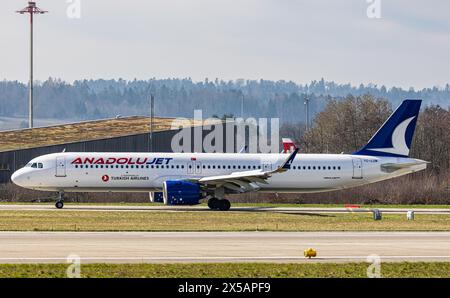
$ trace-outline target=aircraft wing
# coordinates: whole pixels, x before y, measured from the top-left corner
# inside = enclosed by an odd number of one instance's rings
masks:
[[[235,172],[227,175],[223,175],[204,177],[195,180],[195,182],[199,183],[207,188],[214,188],[223,187],[228,189],[234,192],[243,192],[254,191],[259,189],[258,183],[267,184],[267,179],[275,174],[284,172],[290,169],[292,163],[299,149],[295,149],[283,163],[281,166],[274,170],[270,171],[266,171],[258,170]]]

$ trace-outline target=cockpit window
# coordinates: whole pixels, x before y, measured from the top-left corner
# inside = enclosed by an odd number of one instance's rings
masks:
[[[43,163],[30,163],[26,165],[28,166],[27,167],[37,168],[42,169],[43,167]]]

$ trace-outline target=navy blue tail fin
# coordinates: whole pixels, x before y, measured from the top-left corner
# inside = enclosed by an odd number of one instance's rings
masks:
[[[404,100],[401,104],[387,120],[363,148],[352,154],[359,155],[383,156],[408,157],[418,116],[422,100]]]

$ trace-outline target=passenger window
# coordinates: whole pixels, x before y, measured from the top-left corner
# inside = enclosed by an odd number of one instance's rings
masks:
[[[341,170],[341,168],[342,167],[338,166],[338,170]]]

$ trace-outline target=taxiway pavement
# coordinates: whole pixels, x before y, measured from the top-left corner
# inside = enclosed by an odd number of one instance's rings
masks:
[[[450,232],[0,232],[0,263],[66,263],[69,255],[78,255],[83,263],[176,263],[205,262],[273,262],[277,263],[296,262],[365,262],[370,255],[379,255],[382,262],[405,261],[441,261],[450,262]],[[303,251],[309,247],[317,249],[318,257],[310,260],[303,257]]]

